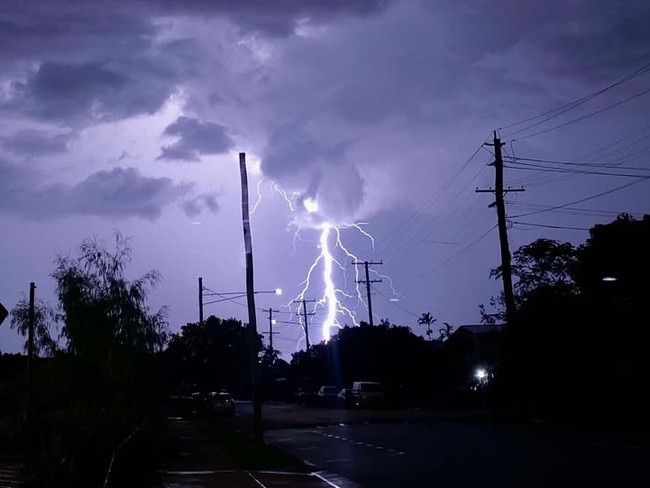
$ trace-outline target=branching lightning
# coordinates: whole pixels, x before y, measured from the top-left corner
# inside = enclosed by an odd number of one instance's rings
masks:
[[[359,284],[360,272],[359,267],[352,264],[360,261],[354,253],[344,244],[342,233],[347,230],[357,232],[369,240],[373,250],[375,245],[374,237],[362,227],[368,224],[363,222],[343,223],[333,223],[320,212],[317,200],[298,192],[288,192],[277,183],[272,181],[271,186],[283,199],[294,216],[290,225],[294,227],[293,244],[295,253],[297,241],[306,241],[303,234],[310,230],[316,231],[318,235],[317,246],[318,254],[309,267],[298,294],[287,305],[298,317],[304,333],[306,325],[300,309],[306,302],[313,301],[312,312],[315,318],[310,325],[320,322],[322,339],[327,342],[337,330],[345,325],[359,325],[355,315],[359,307],[368,309]],[[258,198],[254,210],[260,204],[262,197],[261,189],[262,179],[261,174],[257,187]],[[393,287],[390,277],[380,275],[373,270],[374,275],[386,278],[394,295],[397,295]],[[313,289],[323,290],[318,296],[313,296]],[[350,270],[354,270],[353,275],[349,276]],[[337,285],[338,280],[343,284]]]
[[[300,231],[306,228],[312,228],[319,232],[318,248],[320,252],[309,268],[301,290],[292,302],[300,302],[307,299],[307,294],[314,286],[316,270],[320,269],[322,278],[323,293],[316,299],[312,312],[323,310],[326,314],[321,326],[322,337],[326,342],[331,338],[333,329],[340,328],[347,322],[358,326],[355,316],[355,311],[358,306],[366,306],[359,287],[359,269],[354,265],[354,280],[352,284],[348,283],[345,264],[351,264],[359,260],[343,243],[341,232],[345,229],[354,229],[370,240],[374,249],[374,238],[362,228],[363,223],[345,223],[337,225],[319,216],[319,205],[313,198],[303,198],[300,194],[295,192],[290,195],[276,183],[274,187],[287,203],[291,211],[300,215],[292,221],[296,228],[294,236],[294,249],[296,240],[300,238]],[[351,293],[336,285],[335,278],[338,268],[346,279],[344,284],[346,289],[352,289]],[[351,307],[344,304],[344,300],[355,300],[355,306]],[[336,258],[337,253],[345,259],[343,263]],[[303,317],[299,315],[302,327],[306,326]]]
[[[335,285],[334,278],[334,265],[344,271],[346,267],[335,258],[331,246],[331,233],[335,234],[335,248],[340,248],[346,256],[356,262],[356,257],[343,246],[341,241],[340,228],[328,222],[323,222],[319,228],[320,232],[319,245],[320,252],[308,270],[307,277],[302,283],[303,287],[295,299],[297,301],[305,300],[313,280],[312,275],[322,261],[322,277],[324,288],[323,294],[315,303],[314,310],[325,309],[326,316],[322,324],[322,336],[326,342],[331,338],[333,328],[340,328],[344,325],[338,317],[342,316],[350,320],[354,325],[358,325],[353,311],[342,303],[342,298],[355,298],[355,296],[347,293]],[[354,290],[359,303],[363,303],[358,285],[355,279]],[[359,271],[355,269],[355,277]]]

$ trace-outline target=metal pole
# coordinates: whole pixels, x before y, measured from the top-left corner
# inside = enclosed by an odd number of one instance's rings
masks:
[[[368,306],[369,318],[369,324],[372,328],[373,324],[373,316],[372,307],[371,294],[369,272],[369,262],[365,260],[364,264],[365,268],[365,272],[367,293]]]
[[[203,313],[203,284],[202,277],[198,277],[199,293],[199,325],[203,325],[204,318]]]
[[[303,313],[305,330],[306,350],[308,352],[310,348],[309,332],[308,321],[308,317],[305,300],[302,300],[303,306]]]
[[[273,350],[273,336],[274,332],[273,331],[273,309],[269,307],[269,346],[272,354]]]
[[[240,172],[242,195],[242,215],[244,239],[246,256],[246,276],[247,298],[249,321],[248,325],[249,333],[249,355],[251,374],[251,384],[253,407],[253,435],[256,440],[263,442],[261,403],[257,386],[257,374],[258,366],[257,356],[258,352],[255,346],[258,338],[256,322],[256,312],[254,296],[254,280],[252,246],[249,211],[248,185],[247,181],[246,160],[246,155],[242,151],[239,155]]]
[[[26,465],[28,473],[31,468],[31,452],[32,422],[33,400],[32,396],[33,392],[33,366],[34,344],[35,310],[35,291],[36,285],[31,281],[29,294],[28,327],[27,373],[26,409],[25,429],[26,441]]]

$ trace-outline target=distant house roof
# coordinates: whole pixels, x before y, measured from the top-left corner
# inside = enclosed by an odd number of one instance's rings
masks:
[[[473,334],[479,334],[493,332],[501,332],[505,330],[505,324],[488,325],[484,324],[480,324],[476,325],[460,325],[452,335],[458,333],[462,330],[469,332]]]
[[[462,325],[457,328],[444,343],[447,348],[458,351],[466,351],[462,353],[476,360],[484,360],[491,361],[498,357],[503,337],[501,334],[505,329],[505,325]]]

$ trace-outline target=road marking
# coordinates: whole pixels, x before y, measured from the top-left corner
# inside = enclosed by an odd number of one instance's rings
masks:
[[[275,442],[285,442],[292,441],[295,439],[293,438],[283,438],[281,439],[277,439],[273,441]]]
[[[256,474],[273,475],[296,476],[307,476],[311,475],[309,473],[299,472],[286,471],[266,470],[255,470]]]
[[[406,454],[406,452],[393,449],[368,443],[366,443],[349,438],[328,434],[322,431],[314,430],[310,433],[339,440],[349,442],[349,443],[386,451],[394,455],[402,455]],[[305,450],[310,449],[308,446],[303,448],[299,448],[298,450]]]
[[[332,482],[323,476],[318,473],[311,473],[326,483],[333,488],[342,488],[342,487]]]
[[[298,448],[296,450],[300,451],[313,450],[318,448],[315,446],[308,446],[304,447]]]
[[[349,458],[339,458],[335,459],[325,460],[325,463],[331,463],[348,461],[351,459]]]
[[[214,475],[212,474],[227,473],[232,473],[237,471],[235,470],[184,470],[179,471],[169,470],[164,470],[159,472],[164,475],[183,476]]]
[[[257,484],[263,488],[267,488],[263,483],[254,476],[253,476],[251,472],[247,471],[245,471]]]

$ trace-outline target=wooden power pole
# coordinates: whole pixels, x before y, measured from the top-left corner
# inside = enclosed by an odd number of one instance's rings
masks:
[[[374,326],[372,307],[371,283],[377,283],[383,280],[379,279],[370,280],[369,273],[369,267],[372,265],[382,265],[383,261],[375,262],[363,261],[365,262],[356,262],[352,264],[356,265],[360,265],[364,266],[365,270],[365,280],[356,280],[356,283],[366,285],[368,307],[369,317],[369,325]]]
[[[497,211],[497,219],[500,247],[503,290],[506,311],[506,324],[511,324],[514,317],[515,307],[512,279],[511,256],[509,246],[507,231],[507,224],[505,202],[505,194],[512,192],[519,192],[526,191],[522,188],[504,188],[503,161],[501,148],[504,144],[497,135],[495,130],[493,143],[485,143],[494,146],[495,162],[490,164],[495,167],[495,188],[483,189],[475,189],[479,193],[486,192],[495,194],[495,202],[489,206],[491,207],[495,206]]]
[[[248,313],[249,318],[248,322],[249,340],[249,356],[251,380],[251,387],[253,407],[253,436],[258,442],[263,442],[261,401],[258,390],[258,352],[255,347],[258,339],[256,320],[252,242],[250,224],[248,187],[246,163],[246,157],[245,153],[241,152],[239,158],[242,198],[242,216],[244,240],[246,257],[246,282]]]

